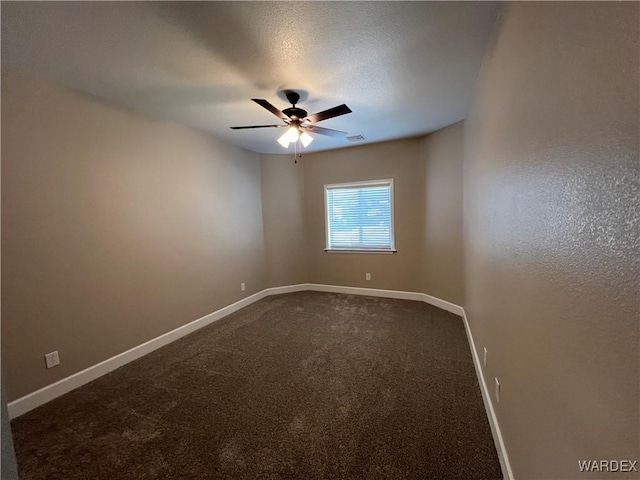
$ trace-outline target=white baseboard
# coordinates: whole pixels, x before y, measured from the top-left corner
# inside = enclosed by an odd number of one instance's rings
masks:
[[[423,293],[392,290],[375,289],[371,288],[352,287],[317,284],[307,284],[307,290],[360,295],[420,301],[427,303],[460,316],[463,316],[464,311],[462,307],[429,295]]]
[[[463,307],[423,293],[355,287],[304,283],[293,285],[268,288],[146,342],[56,382],[8,403],[9,418],[14,418],[94,380],[157,349],[175,341],[267,296],[302,291],[315,291],[350,294],[421,301],[455,314],[463,318],[483,399],[505,479],[513,480],[513,476],[495,412],[487,388],[473,339]]]
[[[477,351],[466,315],[463,309],[462,317],[472,354],[473,361],[481,391],[484,404],[500,462],[504,480],[514,480],[513,474],[504,442],[488,388],[485,381],[481,363]]]
[[[275,287],[268,288],[262,291],[265,295],[264,296],[268,296],[281,294],[292,293],[296,292],[309,290],[308,286],[309,284],[304,283],[302,284],[297,284],[285,286]]]
[[[268,289],[259,292],[184,325],[85,369],[72,375],[8,403],[8,412],[10,420],[17,417],[64,394],[69,392],[98,378],[153,351],[177,340],[265,297],[272,294],[266,292],[273,289]]]
[[[8,404],[9,417],[14,418],[69,392],[147,354],[172,342],[179,339],[267,296],[308,290],[362,295],[423,301],[461,316],[463,312],[463,308],[422,293],[375,289],[305,283],[279,287],[268,288],[214,312],[175,329],[83,370],[15,400]]]

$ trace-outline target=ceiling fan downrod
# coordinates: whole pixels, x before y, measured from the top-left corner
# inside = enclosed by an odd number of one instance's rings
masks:
[[[300,98],[300,96],[297,92],[293,91],[287,91],[285,94],[288,100],[292,105],[292,107],[282,110],[282,112],[294,121],[298,121],[303,119],[307,117],[307,111],[303,109],[297,108],[296,105]]]

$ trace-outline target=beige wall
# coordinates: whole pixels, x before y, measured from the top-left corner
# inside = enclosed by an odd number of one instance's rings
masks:
[[[422,155],[425,166],[424,174],[425,190],[422,275],[423,282],[421,291],[428,294],[458,305],[464,305],[464,263],[463,240],[463,143],[464,123],[460,122],[423,138]]]
[[[456,136],[461,130],[461,125],[424,137],[307,155],[296,165],[290,155],[256,155],[234,148],[201,133],[166,123],[149,120],[5,68],[2,80],[3,147],[2,250],[3,359],[9,400],[13,400],[267,287],[308,282],[414,291],[434,287],[427,292],[454,302],[461,298],[441,257],[451,256],[451,244],[439,243],[435,230],[425,237],[425,209],[438,204],[437,195],[446,195],[444,208],[454,212],[452,191],[433,185],[425,203],[425,168],[434,176],[455,186]],[[359,254],[328,254],[324,252],[324,184],[394,177],[397,253],[393,255]],[[433,228],[443,228],[450,240],[456,227],[434,214],[428,221]],[[43,354],[58,349],[62,365],[45,370]],[[445,283],[430,275],[428,284],[424,279],[425,266],[437,269]],[[247,283],[247,292],[240,292],[239,282]],[[366,272],[372,273],[372,281],[364,281]]]
[[[262,215],[260,159],[257,155],[231,147],[206,135],[170,124],[149,120],[21,74],[2,69],[2,364],[9,400],[15,399],[263,289],[266,284]],[[43,355],[56,349],[60,352],[61,366],[45,370]],[[246,282],[247,292],[240,292],[239,282]]]
[[[639,459],[639,383],[638,220],[639,83],[639,3],[517,3],[509,6],[477,82],[474,103],[465,126],[465,175],[464,200],[466,272],[465,306],[478,349],[488,348],[487,378],[499,377],[502,386],[500,402],[494,403],[515,475],[517,479],[586,478],[638,478],[636,474],[579,473],[578,459]]]
[[[292,155],[262,155],[261,159],[262,167],[262,198],[266,253],[268,272],[268,287],[299,284],[307,282],[307,264],[305,252],[304,213],[304,186],[303,165],[299,160],[296,165]]]
[[[262,155],[262,180],[266,251],[269,270],[269,286],[289,285],[303,282],[423,292],[462,306],[463,299],[462,190],[463,122],[423,137],[400,140],[304,155],[303,159],[295,164],[291,155]],[[364,253],[326,253],[325,239],[324,184],[394,178],[396,254],[391,255]],[[372,281],[365,281],[365,273],[372,273]]]
[[[305,211],[309,281],[313,283],[413,291],[419,291],[421,287],[420,267],[422,246],[422,226],[424,222],[424,166],[420,154],[421,140],[416,138],[309,154],[303,158]],[[324,184],[381,179],[394,178],[395,236],[397,254],[349,253],[328,253],[324,251],[325,239]],[[365,273],[371,273],[372,281],[365,281]]]

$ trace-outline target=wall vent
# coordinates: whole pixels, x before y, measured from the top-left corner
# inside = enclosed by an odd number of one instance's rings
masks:
[[[363,135],[354,135],[352,136],[345,137],[351,142],[357,142],[365,140],[365,136]]]

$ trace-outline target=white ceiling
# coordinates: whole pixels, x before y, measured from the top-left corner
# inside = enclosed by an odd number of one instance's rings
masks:
[[[282,129],[230,130],[230,126],[280,123],[279,119],[249,100],[263,97],[280,109],[290,106],[279,92],[284,89],[298,89],[303,96],[298,106],[314,113],[346,102],[354,113],[320,122],[319,126],[346,131],[350,135],[365,135],[366,143],[424,134],[466,118],[473,87],[500,5],[495,2],[394,2],[2,2],[2,65],[43,77],[150,116],[201,129],[242,148],[261,153],[285,153],[276,140]],[[315,135],[309,151],[351,146],[347,140]]]

